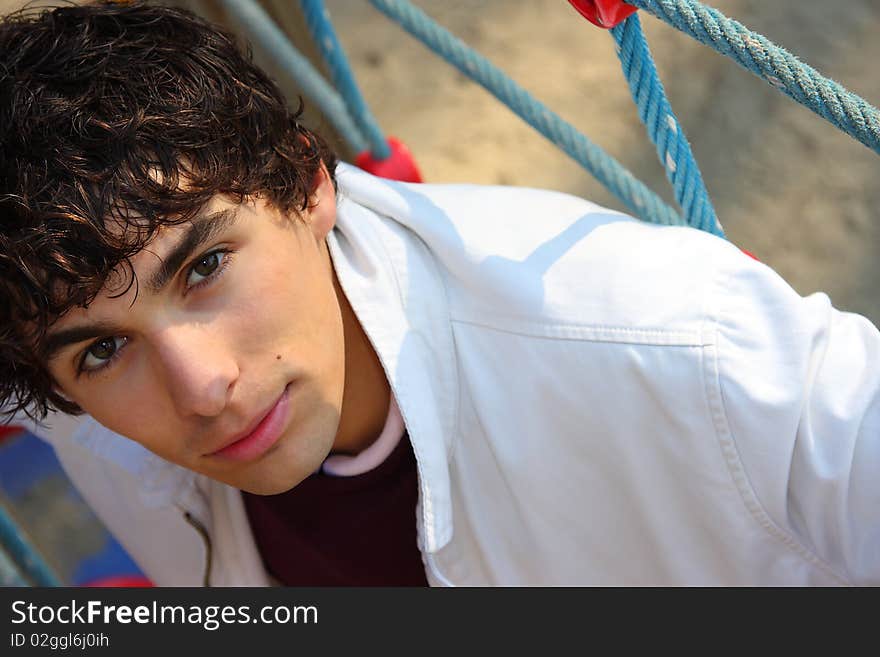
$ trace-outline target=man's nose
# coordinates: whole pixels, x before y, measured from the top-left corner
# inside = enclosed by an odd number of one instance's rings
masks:
[[[166,328],[154,336],[154,343],[163,376],[172,402],[183,416],[195,415],[214,418],[222,412],[231,398],[233,388],[239,376],[239,370],[235,356],[227,343],[205,327],[185,325]]]

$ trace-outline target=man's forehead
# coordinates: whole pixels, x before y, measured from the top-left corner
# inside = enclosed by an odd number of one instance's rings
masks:
[[[151,238],[135,253],[126,260],[117,264],[104,280],[97,297],[116,297],[130,285],[133,275],[139,280],[144,278],[145,273],[155,269],[169,252],[182,238],[192,221],[187,221],[177,224],[160,225],[155,231]]]

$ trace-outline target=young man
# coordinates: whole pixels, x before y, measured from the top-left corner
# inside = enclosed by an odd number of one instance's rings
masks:
[[[221,31],[180,10],[134,4],[61,9],[0,26],[0,285],[0,401],[33,415],[86,413],[75,431],[46,431],[73,481],[150,577],[159,585],[370,584],[505,585],[534,584],[830,585],[880,583],[880,333],[864,318],[834,310],[824,294],[801,298],[774,273],[722,240],[691,229],[654,227],[567,195],[524,189],[410,185],[381,180],[337,163],[320,138],[299,126],[275,87]]]

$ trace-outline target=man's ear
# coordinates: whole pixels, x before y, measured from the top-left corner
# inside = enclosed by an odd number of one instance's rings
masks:
[[[323,240],[334,226],[336,218],[336,196],[335,189],[326,165],[322,162],[312,181],[312,190],[308,198],[307,218],[313,233],[318,240]]]

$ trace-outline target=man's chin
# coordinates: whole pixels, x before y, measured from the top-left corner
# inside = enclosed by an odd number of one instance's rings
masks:
[[[288,492],[320,468],[332,449],[339,420],[339,412],[328,405],[329,412],[323,415],[315,414],[305,422],[295,421],[276,444],[254,462],[221,474],[217,479],[245,492],[257,495],[275,495]]]
[[[245,492],[256,495],[266,496],[282,494],[288,492],[294,488],[306,478],[304,476],[291,481],[271,481],[273,482],[264,481],[256,482],[236,487]]]
[[[280,445],[278,450],[273,450],[272,458],[263,461],[249,471],[228,478],[220,478],[224,482],[245,492],[257,495],[276,495],[290,491],[318,469],[327,455],[322,453],[309,454],[299,451],[297,460],[289,455],[285,458],[286,445]]]

